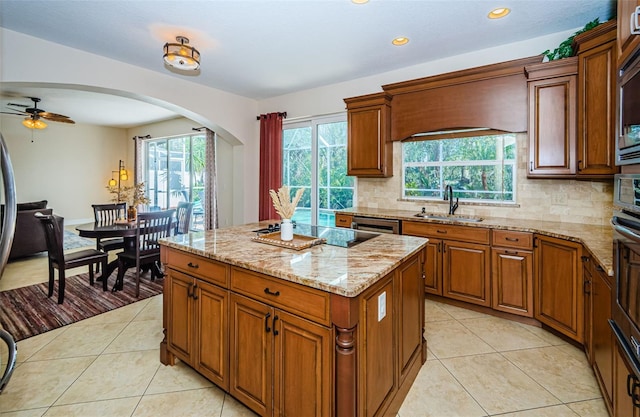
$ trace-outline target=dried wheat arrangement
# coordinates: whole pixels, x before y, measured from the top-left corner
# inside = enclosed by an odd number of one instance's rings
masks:
[[[276,212],[280,215],[282,219],[291,219],[293,216],[297,205],[304,192],[303,188],[298,189],[293,199],[290,198],[290,190],[288,186],[283,186],[277,190],[279,191],[271,190],[269,192]]]

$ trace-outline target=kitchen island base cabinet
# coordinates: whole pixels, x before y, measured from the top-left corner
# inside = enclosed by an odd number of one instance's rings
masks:
[[[226,273],[217,275],[229,277],[225,288],[183,272],[181,266],[172,265],[171,260],[179,259],[186,265],[205,266],[208,259],[163,247],[163,259],[167,267],[163,311],[165,338],[161,344],[161,362],[174,365],[176,357],[181,359],[261,416],[372,417],[396,414],[426,358],[426,342],[424,338],[424,246],[389,273],[356,296],[349,297],[316,289],[231,265],[226,265]],[[172,251],[184,256],[171,256]]]

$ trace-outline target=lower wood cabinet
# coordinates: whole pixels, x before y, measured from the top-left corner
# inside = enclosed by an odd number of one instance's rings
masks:
[[[230,381],[229,392],[259,415],[314,416],[331,416],[331,394],[330,390],[332,334],[330,329],[297,317],[263,303],[232,293],[230,305]]]
[[[640,417],[640,408],[634,406],[631,395],[640,396],[639,388],[632,386],[633,379],[630,378],[635,374],[626,360],[623,353],[620,350],[620,346],[614,349],[614,388],[613,400],[614,406],[613,417]]]
[[[536,234],[534,248],[535,269],[534,294],[534,317],[539,321],[580,343],[584,343],[584,305],[582,267],[579,263],[582,255],[582,245],[578,243],[542,235]]]
[[[228,295],[227,291],[217,286],[174,270],[168,270],[165,280],[165,297],[170,301],[166,307],[167,311],[166,328],[169,346],[176,356],[222,388],[227,390],[229,381],[227,342],[228,326]]]
[[[449,225],[407,221],[402,224],[403,234],[417,236],[427,237],[429,241],[426,249],[425,282],[425,291],[431,293],[487,307],[491,307],[491,289],[490,285],[491,259],[489,241],[490,230],[465,226]]]

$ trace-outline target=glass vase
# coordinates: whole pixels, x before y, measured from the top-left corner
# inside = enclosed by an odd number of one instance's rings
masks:
[[[137,218],[137,208],[134,206],[129,206],[127,210],[127,220],[131,222],[131,221],[135,221]]]

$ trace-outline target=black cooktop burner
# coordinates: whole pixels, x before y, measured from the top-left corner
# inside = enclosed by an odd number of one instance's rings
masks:
[[[294,233],[300,235],[313,237],[324,238],[329,246],[330,245],[348,248],[370,239],[379,235],[378,233],[355,230],[356,229],[338,228],[319,226],[314,226],[306,224],[294,224]],[[259,234],[263,234],[275,232],[280,230],[280,224],[271,224],[267,227],[253,231]]]

